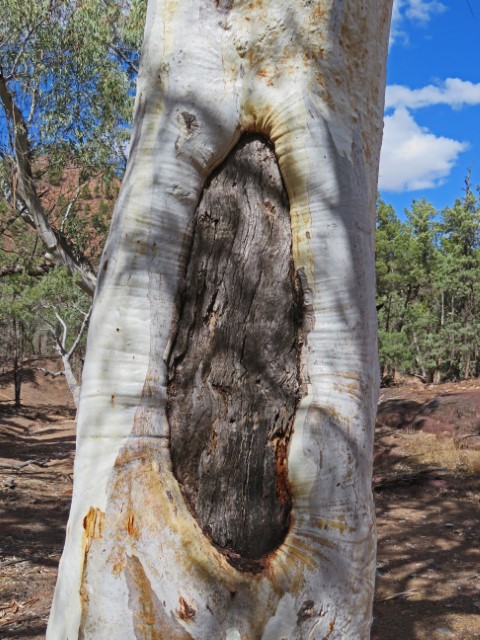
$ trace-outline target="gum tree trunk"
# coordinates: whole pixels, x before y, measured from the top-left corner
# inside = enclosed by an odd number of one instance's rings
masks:
[[[378,376],[374,290],[374,206],[382,125],[385,68],[391,1],[368,0],[149,0],[146,30],[129,163],[102,263],[90,328],[78,419],[78,437],[73,501],[47,638],[51,640],[281,640],[365,640],[369,637],[375,561],[375,538],[371,483],[372,445]]]

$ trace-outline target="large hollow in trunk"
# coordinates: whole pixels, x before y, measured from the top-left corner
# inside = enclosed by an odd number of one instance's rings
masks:
[[[171,431],[171,451],[174,471],[189,505],[204,531],[224,551],[235,566],[252,569],[254,565],[245,559],[258,559],[280,544],[288,530],[291,501],[287,478],[287,448],[299,394],[298,365],[301,316],[294,285],[289,204],[273,148],[265,138],[246,134],[207,182],[192,225],[192,238],[180,300],[174,341],[169,359],[168,414]]]

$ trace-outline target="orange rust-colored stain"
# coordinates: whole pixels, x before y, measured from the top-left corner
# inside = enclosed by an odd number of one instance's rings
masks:
[[[328,9],[327,10],[323,4],[317,3],[313,10],[311,14],[311,19],[312,23],[316,23],[321,21],[325,21],[327,19]]]
[[[344,383],[334,383],[334,388],[339,391],[346,394],[350,395],[354,397],[362,391],[359,387],[358,383],[346,382]]]
[[[287,452],[287,445],[285,441],[280,441],[277,446],[276,451],[276,491],[279,499],[282,504],[287,504],[290,500],[290,495],[288,481]]]
[[[83,520],[83,565],[80,592],[80,598],[82,613],[85,617],[89,604],[89,594],[85,586],[85,579],[87,564],[87,557],[93,539],[97,539],[103,536],[105,513],[97,508],[91,507]]]
[[[163,640],[155,626],[155,608],[153,600],[151,586],[140,561],[137,558],[133,557],[128,560],[127,569],[134,582],[136,587],[136,601],[133,608],[133,620],[137,637],[146,638],[149,640]]]
[[[260,69],[257,73],[257,75],[261,77],[268,78],[269,76],[269,75],[268,71],[264,69]]]
[[[327,635],[325,636],[324,636],[323,640],[329,640],[331,637],[335,629],[336,618],[334,618],[333,621],[330,622],[329,627],[329,631]]]
[[[274,73],[275,70],[271,68],[272,69],[259,68],[257,72],[257,77],[267,78],[270,80],[269,85],[272,86],[272,75],[276,75]]]
[[[309,65],[323,59],[325,54],[325,48],[320,46],[318,47],[313,47],[302,54],[303,60],[306,65]]]
[[[133,513],[129,513],[126,523],[126,529],[127,531],[130,536],[134,536],[138,535],[138,531],[135,525],[135,517]]]
[[[112,569],[113,574],[118,577],[124,570],[125,566],[125,561],[124,559],[121,561],[116,562],[113,566]]]
[[[328,521],[320,519],[316,521],[317,526],[322,529],[327,530],[329,529],[338,531],[340,534],[344,534],[345,532],[350,533],[354,533],[356,529],[348,525],[344,522],[338,521]]]
[[[337,409],[331,406],[324,406],[326,407],[322,407],[322,411],[325,415],[333,420],[336,424],[340,424],[344,422],[344,419]]]
[[[129,592],[129,604],[132,615],[136,638],[143,640],[192,640],[192,636],[182,627],[176,618],[165,609],[165,604],[160,601],[154,591],[141,561],[135,556],[129,556],[127,560],[125,571],[127,584]]]
[[[105,513],[97,508],[91,507],[83,520],[83,524],[86,540],[86,550],[89,550],[92,540],[103,536]]]
[[[191,620],[195,617],[196,613],[196,609],[190,605],[183,597],[180,597],[179,602],[179,608],[177,612],[178,615],[182,620],[187,621]]]

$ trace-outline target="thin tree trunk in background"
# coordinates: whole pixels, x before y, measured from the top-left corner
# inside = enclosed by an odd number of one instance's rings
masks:
[[[21,366],[18,357],[15,353],[14,358],[13,368],[14,384],[14,397],[15,407],[18,408],[21,406],[21,391],[22,377]]]
[[[22,339],[21,334],[19,337],[19,324],[17,320],[13,318],[14,353],[13,366],[14,390],[14,397],[15,407],[18,408],[21,406],[21,397],[22,375],[22,365],[21,363],[23,358]]]
[[[423,381],[426,381],[427,377],[426,371],[423,363],[422,358],[421,350],[420,350],[417,337],[416,332],[413,332],[413,340],[417,354],[416,358],[417,366],[420,368],[421,374]]]
[[[376,188],[382,128],[386,54],[391,2],[348,0],[265,0],[249,3],[232,0],[149,1],[129,163],[102,262],[88,340],[79,411],[74,497],[47,636],[51,640],[154,640],[306,640],[368,640],[375,571],[375,539],[371,481],[373,430],[378,384],[374,274],[374,231]]]
[[[74,402],[75,406],[78,408],[80,392],[80,385],[73,371],[71,364],[71,360],[70,355],[57,348],[57,350],[62,359],[63,371],[66,380]]]
[[[92,306],[85,315],[81,325],[70,347],[67,352],[67,346],[68,328],[66,322],[60,315],[57,310],[54,310],[58,325],[51,323],[47,320],[51,327],[51,333],[55,342],[56,349],[62,360],[63,371],[76,407],[78,408],[79,404],[80,390],[81,386],[72,368],[72,358],[74,353],[79,346],[88,324]]]
[[[391,316],[392,296],[390,295],[389,294],[388,299],[386,306],[386,313],[385,326],[385,330],[388,334],[390,331],[390,320]]]

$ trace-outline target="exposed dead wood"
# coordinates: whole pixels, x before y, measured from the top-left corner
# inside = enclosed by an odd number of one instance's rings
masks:
[[[43,367],[34,367],[34,369],[40,371],[46,376],[50,376],[54,378],[65,375],[63,371],[54,371],[47,369]]]
[[[373,486],[376,491],[387,487],[392,487],[405,484],[412,484],[423,481],[427,479],[437,479],[449,475],[448,471],[440,467],[433,467],[431,468],[419,469],[409,472],[398,473],[387,476],[377,476],[373,478]]]
[[[272,146],[259,136],[248,135],[243,138],[232,153],[207,183],[193,223],[192,238],[173,345],[169,359],[168,413],[171,430],[171,449],[174,471],[181,484],[187,500],[203,529],[237,566],[242,567],[242,559],[258,558],[275,548],[282,540],[289,525],[290,495],[287,479],[287,448],[299,394],[298,366],[301,322],[301,296],[296,294],[292,261],[289,204]],[[252,570],[251,561],[242,568]]]
[[[410,589],[405,591],[404,591],[393,594],[392,594],[379,598],[376,599],[376,602],[383,602],[407,596],[417,592],[417,589]]]

